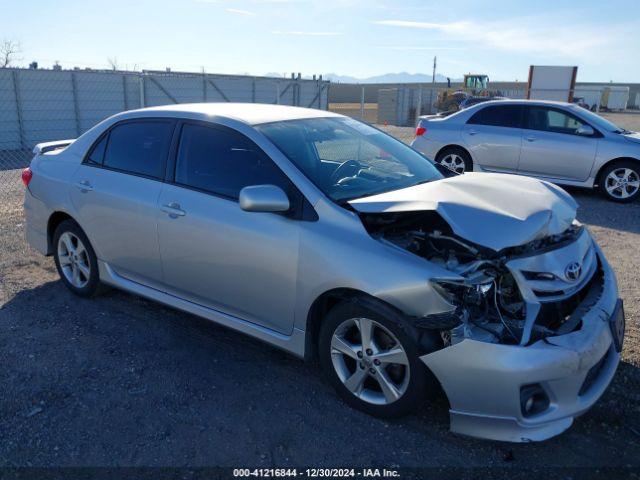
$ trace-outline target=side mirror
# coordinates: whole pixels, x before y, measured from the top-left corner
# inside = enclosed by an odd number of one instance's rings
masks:
[[[595,133],[594,129],[590,126],[586,125],[582,125],[576,130],[576,134],[582,136],[593,136]]]
[[[239,203],[242,210],[253,212],[287,212],[290,208],[290,202],[285,192],[279,187],[272,185],[258,185],[245,187],[240,191],[239,198]]]

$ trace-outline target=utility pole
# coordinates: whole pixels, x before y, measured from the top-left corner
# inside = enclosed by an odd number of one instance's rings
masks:
[[[432,81],[432,86],[430,94],[430,105],[429,109],[430,113],[433,113],[433,94],[435,87],[435,80],[436,70],[437,60],[437,56],[434,56],[433,64]]]

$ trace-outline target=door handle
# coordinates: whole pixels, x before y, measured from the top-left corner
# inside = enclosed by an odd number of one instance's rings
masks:
[[[91,191],[94,189],[93,188],[88,180],[83,180],[76,183],[76,187],[80,189],[82,193],[86,193]]]
[[[171,218],[175,218],[186,215],[186,212],[180,208],[180,205],[176,202],[172,202],[168,204],[162,205],[161,211],[168,214]]]
[[[525,141],[526,140],[529,142],[534,142],[536,139],[536,137],[530,136],[529,137],[525,137]]]
[[[474,130],[469,130],[468,133],[469,135],[473,135],[472,136],[477,134],[478,132]]]

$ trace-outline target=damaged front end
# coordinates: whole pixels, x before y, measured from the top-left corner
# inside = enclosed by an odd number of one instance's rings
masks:
[[[582,299],[582,288],[595,272],[596,260],[591,240],[580,225],[575,223],[561,233],[497,251],[473,243],[456,235],[436,211],[360,214],[364,224],[372,236],[406,250],[427,260],[452,273],[452,277],[432,279],[432,287],[453,306],[450,312],[429,315],[415,320],[418,326],[441,332],[446,347],[467,338],[502,344],[525,345],[548,336],[571,332],[579,324],[571,314]],[[580,272],[576,272],[576,278],[567,279],[561,270],[567,262],[561,258],[557,259],[559,265],[550,265],[549,259],[536,260],[538,254],[555,250],[572,244],[572,258],[580,258]]]
[[[444,347],[419,357],[439,380],[449,400],[452,431],[478,437],[517,442],[545,439],[558,434],[570,426],[574,417],[588,409],[602,394],[612,379],[619,361],[624,329],[624,316],[613,271],[588,232],[575,221],[577,203],[558,186],[524,176],[471,173],[350,201],[370,235],[389,245],[425,259],[425,271],[433,271],[430,290],[446,300],[450,308],[431,312],[414,319],[417,326],[439,332]]]
[[[570,426],[574,417],[588,409],[602,394],[612,379],[619,361],[622,338],[616,339],[612,322],[622,313],[614,274],[586,229],[573,220],[562,231],[542,235],[521,244],[494,249],[473,242],[457,234],[436,210],[396,212],[360,212],[360,217],[370,235],[387,244],[419,256],[451,273],[447,278],[431,278],[433,289],[451,305],[451,311],[427,315],[414,320],[417,326],[439,332],[443,340],[443,348],[420,357],[440,382],[450,402],[451,431],[472,436],[515,442],[543,440],[560,433]],[[494,234],[508,236],[509,232],[498,232]]]

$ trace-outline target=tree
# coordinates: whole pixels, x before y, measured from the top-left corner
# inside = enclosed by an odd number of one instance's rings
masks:
[[[20,45],[18,42],[8,39],[4,39],[0,45],[0,68],[6,68],[11,66],[12,62],[18,60],[17,56],[20,52]]]

